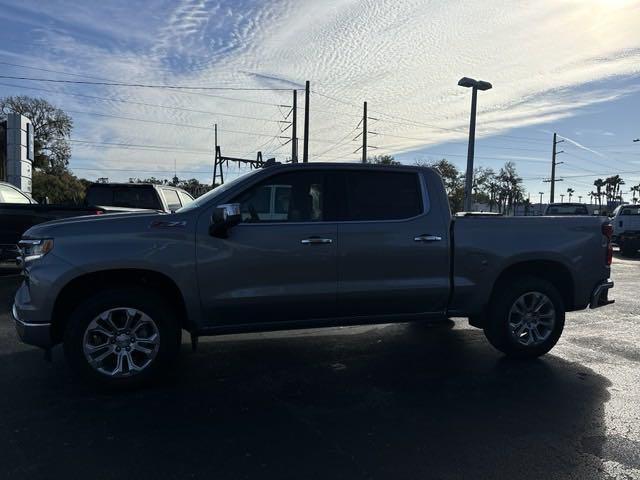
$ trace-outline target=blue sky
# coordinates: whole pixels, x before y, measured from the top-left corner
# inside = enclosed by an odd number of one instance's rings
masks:
[[[552,132],[563,136],[559,192],[571,187],[585,197],[595,177],[622,172],[628,186],[640,183],[640,144],[631,141],[640,136],[640,2],[621,0],[455,1],[439,2],[420,0],[256,0],[252,1],[180,0],[78,2],[57,0],[13,2],[0,0],[0,74],[67,80],[105,80],[136,83],[287,89],[311,80],[311,160],[358,160],[358,126],[362,100],[369,102],[372,153],[389,153],[406,162],[447,158],[462,167],[465,163],[470,94],[455,83],[463,75],[490,80],[495,88],[479,95],[477,165],[498,169],[507,159],[515,162],[533,199],[550,188],[541,179],[549,175]],[[284,161],[291,151],[280,132],[291,101],[289,91],[177,91],[0,79],[0,96],[19,94],[43,96],[69,112],[74,119],[72,168],[76,174],[93,179],[104,175],[113,180],[174,174],[210,182],[214,123],[218,123],[220,143],[224,154],[254,156],[257,148]],[[229,176],[242,173],[233,166]]]

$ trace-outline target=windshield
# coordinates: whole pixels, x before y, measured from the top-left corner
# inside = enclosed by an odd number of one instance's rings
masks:
[[[640,215],[640,205],[636,205],[638,206],[626,206],[622,208],[619,214],[621,216],[636,216]]]
[[[193,209],[198,208],[218,196],[224,194],[228,190],[237,184],[249,178],[259,172],[261,170],[255,170],[240,176],[231,181],[225,183],[211,190],[205,194],[199,197],[192,202],[175,211],[178,213],[189,211]]]

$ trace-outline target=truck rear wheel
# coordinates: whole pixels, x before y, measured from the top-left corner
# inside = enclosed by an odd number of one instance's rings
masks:
[[[71,315],[64,335],[64,351],[68,362],[75,373],[99,386],[108,387],[132,387],[139,386],[157,378],[172,363],[179,351],[181,336],[181,330],[174,320],[173,310],[162,297],[150,290],[138,287],[100,291],[80,304]]]
[[[493,295],[492,302],[484,329],[485,335],[491,344],[506,355],[521,358],[529,358],[541,356],[551,350],[560,337],[564,327],[565,315],[565,309],[563,300],[556,287],[546,280],[535,277],[521,277],[499,285],[500,291]]]

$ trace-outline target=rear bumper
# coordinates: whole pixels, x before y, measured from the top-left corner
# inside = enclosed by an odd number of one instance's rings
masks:
[[[16,330],[22,342],[43,348],[49,348],[52,346],[51,333],[51,323],[29,323],[22,321],[19,317],[18,311],[15,304],[12,306],[12,314],[15,324]]]
[[[615,300],[610,300],[608,297],[609,290],[614,287],[614,282],[610,280],[606,280],[597,285],[592,293],[589,307],[592,309],[604,306],[611,304],[615,302]]]

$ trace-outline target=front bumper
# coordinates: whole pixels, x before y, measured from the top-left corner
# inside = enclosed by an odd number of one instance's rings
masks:
[[[15,303],[12,308],[12,316],[14,320],[17,332],[22,342],[43,348],[49,348],[53,345],[51,337],[51,323],[29,323],[22,321],[19,317]]]
[[[610,289],[614,287],[614,282],[610,280],[606,280],[597,285],[592,293],[589,307],[592,309],[608,305],[613,303],[616,301],[608,299],[608,293]]]
[[[620,234],[618,238],[618,242],[623,243],[627,243],[640,244],[640,233],[636,232],[627,232],[627,233]]]

